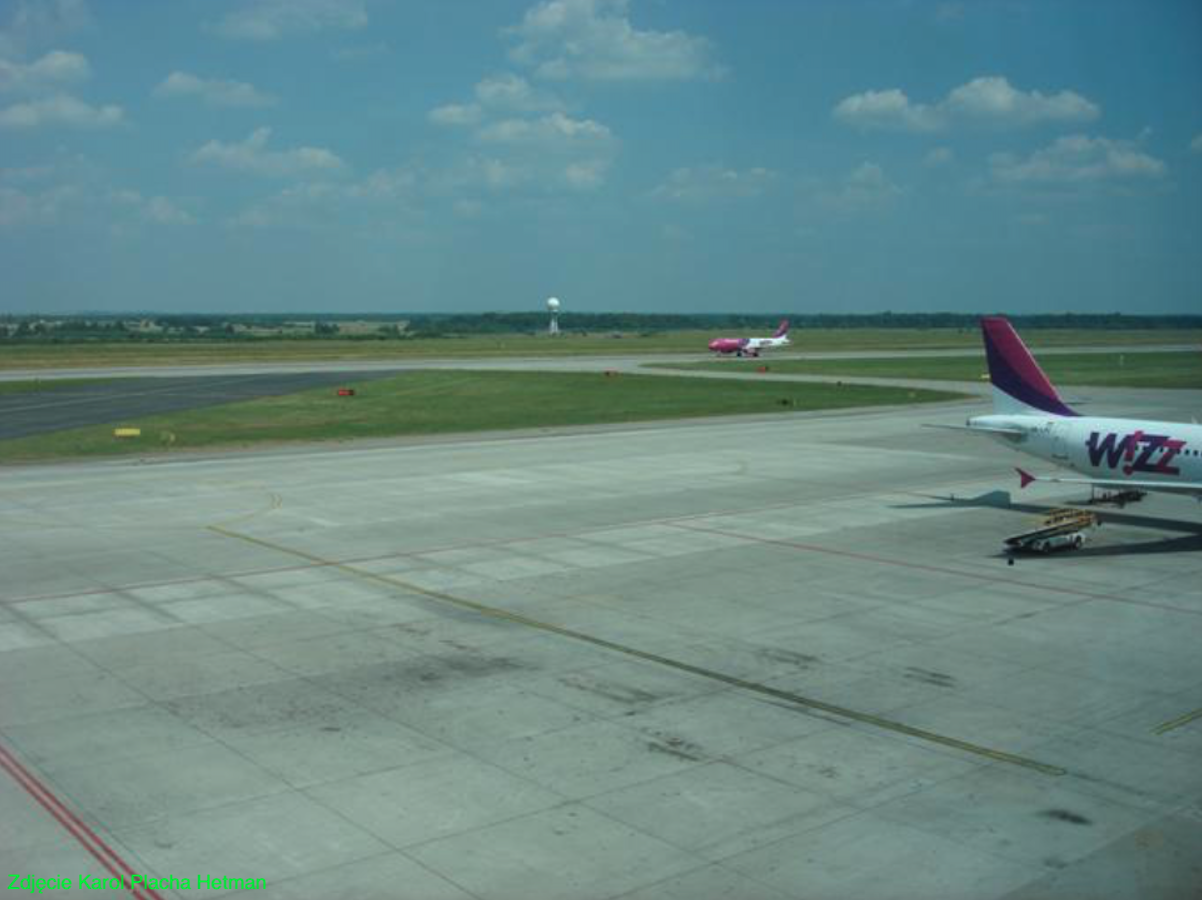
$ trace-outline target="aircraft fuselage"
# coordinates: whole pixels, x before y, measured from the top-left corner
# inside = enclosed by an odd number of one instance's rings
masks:
[[[1112,482],[1141,482],[1144,489],[1156,490],[1155,483],[1165,484],[1165,490],[1176,491],[1176,484],[1202,482],[1202,426],[1180,423],[1096,417],[1069,417],[1029,414],[993,414],[973,417],[968,422],[969,427],[983,430],[1005,445],[1098,480]]]

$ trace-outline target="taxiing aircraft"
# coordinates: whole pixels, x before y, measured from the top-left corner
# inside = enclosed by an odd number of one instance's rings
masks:
[[[710,342],[708,346],[710,350],[722,355],[734,354],[740,357],[747,356],[758,357],[762,350],[771,349],[788,346],[790,342],[788,336],[789,324],[787,319],[781,322],[776,331],[771,337],[757,338],[719,338]]]
[[[1003,444],[1079,473],[1082,477],[1034,476],[1018,468],[1021,488],[1035,481],[1088,485],[1108,489],[1166,492],[1191,495],[1202,501],[1202,425],[1156,421],[1082,416],[1064,403],[1007,319],[1000,317],[984,317],[982,327],[994,404],[994,414],[971,417],[963,428],[995,438]]]

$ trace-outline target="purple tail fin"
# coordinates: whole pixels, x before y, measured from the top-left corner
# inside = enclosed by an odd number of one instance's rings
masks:
[[[782,320],[773,336],[775,339],[786,335],[789,329],[789,323],[787,319]]]
[[[1054,387],[1043,372],[1007,319],[1003,317],[983,317],[982,329],[991,383],[994,388],[995,405],[999,412],[1016,412],[1035,410],[1060,416],[1074,417],[1079,415],[1062,401]]]

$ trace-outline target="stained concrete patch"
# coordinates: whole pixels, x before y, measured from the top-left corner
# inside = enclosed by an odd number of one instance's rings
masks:
[[[145,822],[287,791],[286,783],[220,744],[212,742],[203,745],[56,771],[54,782],[67,796],[111,829],[127,828]],[[187,778],[178,777],[181,771],[188,773]]]
[[[493,900],[526,900],[533,896],[599,900],[620,895],[698,866],[697,858],[581,806],[571,804],[412,848],[408,853],[436,871],[455,871],[455,880],[473,894]]]
[[[404,766],[450,753],[450,748],[410,728],[360,708],[347,709],[336,721],[278,729],[267,732],[229,733],[224,739],[238,752],[295,787],[305,787]]]
[[[821,718],[807,714],[805,710],[779,701],[751,699],[735,688],[699,697],[655,706],[620,720],[625,726],[639,730],[660,743],[684,742],[701,758],[714,759],[742,756],[755,750],[786,742],[836,726]]]
[[[955,842],[1020,862],[1039,864],[1051,857],[1068,863],[1145,824],[1150,818],[1146,811],[1076,791],[1062,779],[1037,781],[991,766],[941,782],[924,791],[896,798],[874,808],[875,813],[884,818],[935,833]]]
[[[32,796],[14,780],[4,777],[0,782],[0,811],[0,859],[10,858],[13,865],[3,871],[9,874],[31,871],[29,858],[37,847],[61,851],[60,855],[68,858],[81,857],[88,858],[86,853],[69,841],[64,842],[61,827]],[[40,872],[47,877],[60,877],[65,869]]]
[[[296,675],[312,676],[379,663],[398,662],[415,658],[419,655],[412,647],[393,639],[389,632],[376,633],[364,630],[271,644],[256,649],[255,656]]]
[[[561,804],[563,797],[503,770],[463,754],[456,753],[412,765],[310,788],[306,794],[358,824],[394,847],[405,847],[473,829]]]
[[[593,716],[570,706],[512,685],[502,684],[487,686],[465,685],[441,691],[419,691],[389,694],[387,698],[364,697],[363,702],[413,729],[459,749],[473,752],[514,739],[525,738],[556,731],[593,720]],[[339,685],[327,682],[336,692]]]
[[[176,665],[183,659],[225,652],[231,649],[230,645],[214,638],[197,627],[182,626],[157,630],[153,635],[127,634],[74,642],[74,650],[97,665],[114,672],[129,668],[154,665]]]
[[[194,696],[220,693],[227,690],[293,679],[292,674],[246,652],[233,650],[201,655],[185,655],[168,664],[156,663],[132,666],[119,670],[118,677],[130,685],[136,685],[141,692],[155,701],[165,701]]]
[[[1160,818],[1070,863],[1055,856],[1047,858],[1047,865],[1054,871],[1006,896],[1006,900],[1041,900],[1050,896],[1067,900],[1123,900],[1137,896],[1143,900],[1174,900],[1190,896],[1190,886],[1202,885],[1202,862],[1197,851],[1202,844],[1202,822],[1182,815]]]
[[[717,865],[709,865],[683,875],[672,877],[627,894],[623,894],[621,900],[783,900],[790,896],[753,879]]]
[[[345,699],[323,690],[306,680],[294,679],[246,686],[209,694],[182,697],[165,702],[166,707],[186,721],[218,738],[234,733],[253,733],[306,725],[320,725],[338,721],[347,707]]]
[[[146,698],[107,673],[92,674],[74,674],[27,682],[18,690],[0,691],[0,727],[37,722],[89,713],[142,705]]]
[[[600,794],[696,765],[707,760],[685,742],[671,739],[656,739],[613,722],[595,721],[543,735],[520,739],[479,749],[482,755],[499,766],[558,792],[562,796],[578,798]]]
[[[870,813],[862,813],[785,839],[780,842],[723,860],[723,865],[794,896],[819,897],[870,897],[876,900],[911,900],[928,897],[993,897],[1012,889],[1029,879],[1029,868],[1006,859],[964,847],[939,836],[878,819]],[[862,836],[871,833],[874,837],[871,848],[866,847]]]
[[[24,760],[45,772],[53,773],[61,769],[98,764],[179,750],[187,747],[212,743],[212,739],[159,706],[148,704],[122,708],[106,712],[5,727],[4,732],[19,749]]]
[[[855,809],[821,795],[724,763],[712,763],[610,792],[587,801],[588,806],[668,842],[709,859],[723,858],[854,813]]]
[[[20,649],[14,648],[0,652],[0,683],[10,687],[31,682],[76,676],[94,677],[102,671],[98,666],[70,648],[59,644],[51,646]]]
[[[642,662],[619,661],[577,672],[569,672],[561,675],[540,677],[533,682],[532,690],[599,716],[628,715],[658,704],[709,694],[724,689],[723,685],[694,676],[659,668]]]
[[[390,852],[310,874],[274,882],[264,890],[254,892],[253,896],[266,900],[312,900],[316,898],[348,897],[357,900],[395,900],[399,897],[411,897],[423,900],[473,900],[473,896],[399,852]]]
[[[870,808],[890,798],[919,791],[959,774],[964,774],[983,764],[967,756],[949,758],[949,754],[892,736],[876,734],[845,726],[833,726],[820,732],[741,757],[740,764],[754,771],[863,808]]]
[[[301,794],[289,792],[193,813],[180,812],[144,826],[117,831],[119,840],[159,876],[175,873],[204,874],[219,878],[262,878],[271,883],[376,856],[389,849],[377,839]],[[192,887],[188,896],[216,896],[226,891]]]

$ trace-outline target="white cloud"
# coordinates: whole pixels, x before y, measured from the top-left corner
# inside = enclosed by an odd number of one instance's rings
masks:
[[[43,180],[51,176],[55,170],[54,166],[48,165],[37,165],[25,167],[0,169],[0,182],[19,183],[31,183]]]
[[[1100,110],[1096,105],[1075,92],[1064,90],[1048,96],[1037,91],[1023,92],[1014,89],[1004,77],[992,76],[977,78],[951,91],[942,105],[950,115],[975,118],[985,120],[1026,125],[1044,122],[1058,122],[1073,123],[1090,121],[1098,117]]]
[[[482,118],[482,110],[478,104],[449,104],[431,110],[428,116],[431,121],[439,125],[460,126],[477,124]]]
[[[897,88],[881,91],[868,91],[845,98],[833,110],[834,117],[848,124],[866,128],[893,129],[919,132],[939,130],[955,124],[973,122],[1006,127],[1028,126],[1046,122],[1078,123],[1094,120],[1101,114],[1098,106],[1075,92],[1066,89],[1054,94],[1044,94],[1038,91],[1023,92],[1016,89],[1002,76],[977,77],[954,89],[939,103],[932,105],[911,102],[904,92]]]
[[[401,165],[395,168],[377,170],[365,178],[342,182],[325,180],[305,181],[290,185],[272,196],[258,202],[227,220],[227,224],[237,227],[258,228],[297,228],[307,230],[326,229],[335,218],[340,222],[385,221],[388,216],[409,209],[417,198],[420,185],[419,171]]]
[[[1198,153],[1202,153],[1202,133],[1200,133],[1191,140],[1189,147],[1192,152]]]
[[[1076,134],[1059,138],[1046,148],[1039,149],[1024,159],[1005,153],[994,154],[989,160],[992,178],[997,182],[1007,184],[1079,185],[1107,181],[1135,181],[1163,178],[1168,172],[1163,162],[1142,151],[1135,142]]]
[[[349,30],[362,28],[367,25],[368,19],[363,0],[255,0],[242,8],[226,14],[211,29],[220,36],[232,39],[266,41],[277,40],[291,35],[308,34],[327,29]]]
[[[694,203],[753,198],[761,195],[772,186],[776,177],[775,172],[759,167],[739,171],[712,164],[703,166],[678,168],[671,173],[666,181],[651,191],[651,196],[675,202]]]
[[[59,93],[10,106],[0,111],[0,129],[29,130],[45,126],[62,125],[81,128],[102,128],[118,124],[123,118],[123,109],[114,105],[94,107],[70,95]]]
[[[147,197],[134,190],[112,188],[104,171],[81,156],[29,169],[11,169],[0,171],[0,227],[8,229],[50,226],[66,223],[93,228],[112,228],[134,222],[168,225],[190,224],[195,221],[192,215],[164,196]]]
[[[559,109],[562,105],[558,98],[546,92],[533,88],[526,79],[512,73],[503,73],[480,80],[475,87],[474,92],[479,104],[488,109],[504,111],[535,112]]]
[[[196,96],[210,106],[229,107],[258,108],[276,105],[277,100],[274,96],[260,91],[248,83],[218,79],[203,79],[190,73],[175,71],[153,90],[154,96],[162,98]]]
[[[67,34],[85,29],[91,25],[91,17],[84,0],[24,0],[12,5],[12,14],[6,26],[0,33],[0,55],[19,56],[31,46],[44,45],[58,40]]]
[[[845,98],[834,109],[834,116],[845,123],[865,128],[899,129],[913,131],[930,131],[940,128],[943,120],[938,111],[922,104],[912,104],[906,94],[898,88],[881,91],[868,91]]]
[[[65,91],[68,86],[85,81],[92,75],[87,58],[78,53],[54,49],[28,64],[0,56],[0,93],[15,94],[25,99],[0,110],[0,129],[17,130],[30,130],[46,126],[62,125],[83,128],[101,128],[117,124],[124,117],[122,108],[115,105],[93,106]],[[64,4],[64,8],[71,8],[71,4]]]
[[[571,154],[537,153],[535,145],[524,148],[527,152],[509,153],[505,155],[472,155],[430,174],[428,186],[433,194],[458,194],[482,191],[493,193],[529,190],[544,192],[561,190],[588,191],[597,189],[603,185],[612,159],[604,155],[583,155],[578,157]]]
[[[191,163],[212,165],[225,169],[273,177],[288,177],[311,172],[339,173],[346,166],[336,154],[324,148],[304,147],[281,151],[268,150],[266,145],[271,132],[270,128],[263,127],[254,131],[245,141],[238,143],[224,143],[216,140],[210,141],[192,153],[189,158]]]
[[[477,141],[490,147],[490,156],[472,158],[467,167],[465,185],[476,183],[490,190],[506,189],[533,183],[543,188],[566,188],[572,190],[591,190],[601,186],[617,149],[617,143],[608,127],[592,119],[576,119],[558,111],[535,118],[508,118],[492,122],[478,129],[473,136]]]
[[[448,104],[432,110],[428,115],[431,121],[443,125],[459,126],[476,124],[483,120],[487,113],[499,114],[532,113],[561,109],[563,105],[558,98],[549,93],[532,87],[527,80],[513,73],[501,73],[481,80],[474,88],[474,101],[466,104]]]
[[[545,146],[562,147],[573,145],[607,143],[613,138],[607,127],[591,119],[574,119],[562,113],[556,112],[549,115],[534,119],[510,118],[493,123],[479,130],[477,137],[484,142],[513,144],[534,143]]]
[[[56,50],[46,54],[36,61],[26,64],[0,58],[0,91],[11,93],[32,94],[56,90],[68,84],[84,81],[90,77],[90,68],[86,58],[78,53]]]
[[[723,72],[711,60],[711,45],[708,39],[678,31],[639,31],[628,19],[628,0],[544,0],[526,12],[521,23],[506,29],[503,34],[517,41],[509,56],[518,63],[532,66],[539,76],[554,79],[579,78],[596,81],[676,80],[719,77]]]
[[[858,212],[887,205],[904,193],[903,189],[890,181],[880,165],[872,162],[864,162],[849,173],[837,190],[820,194],[820,200],[831,207],[844,212]]]
[[[580,190],[591,190],[600,187],[603,182],[609,164],[607,160],[594,159],[570,163],[563,168],[562,173],[563,180],[568,187]]]
[[[191,214],[181,209],[164,196],[145,197],[137,191],[129,190],[120,190],[111,192],[110,199],[116,204],[134,210],[142,220],[155,224],[172,225],[194,224],[195,219]]]
[[[418,187],[419,179],[418,173],[414,169],[402,166],[391,169],[379,169],[360,182],[349,185],[342,189],[342,196],[352,199],[380,202],[390,202],[410,196]]]
[[[483,157],[473,156],[451,169],[437,180],[444,186],[452,188],[467,187],[481,187],[491,190],[502,190],[516,187],[528,181],[532,176],[530,171],[523,166],[494,157]]]
[[[50,225],[58,221],[63,209],[77,198],[79,191],[73,185],[57,185],[41,191],[27,191],[0,184],[0,228],[13,229],[29,226]]]

